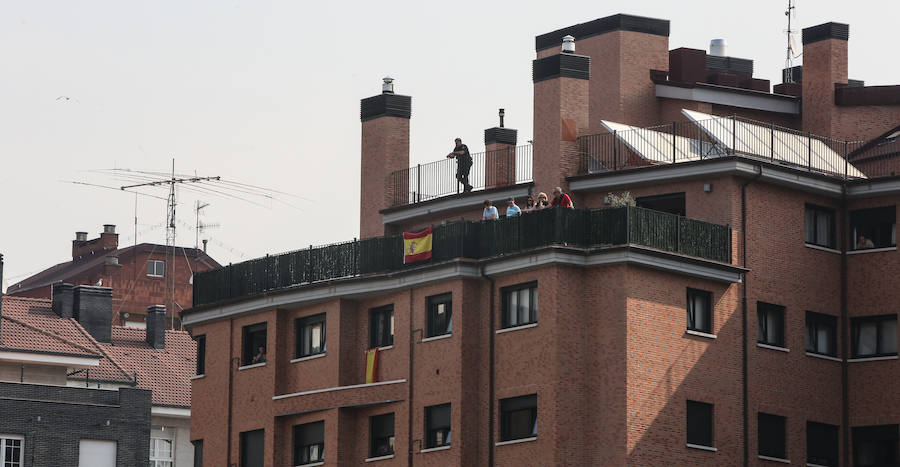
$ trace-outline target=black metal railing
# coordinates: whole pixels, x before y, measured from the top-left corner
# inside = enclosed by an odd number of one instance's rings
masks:
[[[424,164],[419,164],[408,169],[392,172],[387,182],[389,186],[391,206],[400,206],[428,200],[463,192],[464,188],[456,179],[457,167],[457,159],[446,159]],[[471,154],[473,162],[469,175],[469,182],[475,190],[490,189],[532,181],[532,145],[520,146]]]
[[[848,180],[891,176],[900,171],[900,158],[896,157],[900,143],[879,146],[859,156],[859,161],[851,156],[866,144],[861,141],[843,141],[740,117],[717,117],[697,122],[678,122],[646,128],[632,128],[578,137],[579,148],[582,155],[579,174],[589,174],[665,164],[683,163],[729,156],[737,156],[766,161],[795,168]]]
[[[526,213],[521,216],[485,222],[461,221],[434,226],[432,263],[461,258],[479,259],[499,256],[551,245],[565,245],[587,248],[632,244],[727,263],[731,262],[731,228],[638,207],[622,207],[598,210],[548,209]],[[316,282],[398,270],[423,264],[403,265],[403,243],[401,235],[394,235],[308,248],[252,260],[209,271],[195,273],[192,305],[197,306]]]

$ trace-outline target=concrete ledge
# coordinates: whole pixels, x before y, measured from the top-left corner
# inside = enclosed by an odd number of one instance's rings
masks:
[[[495,331],[495,334],[499,334],[527,329],[533,328],[537,327],[538,323],[536,321],[535,323],[531,323],[523,325],[516,326],[505,328],[499,329]]]
[[[421,453],[426,453],[440,451],[447,450],[451,449],[452,445],[444,445],[444,446],[422,449],[418,452]]]
[[[684,332],[689,335],[701,337],[711,339],[717,339],[717,336],[714,334],[689,329]]]
[[[898,355],[889,356],[891,355],[887,356],[867,357],[853,358],[846,360],[851,363],[866,362],[877,361],[894,360],[898,359]]]
[[[840,358],[835,357],[827,355],[815,353],[813,352],[805,352],[805,355],[811,357],[838,362],[842,362],[842,359]]]
[[[449,334],[444,334],[430,337],[422,338],[420,342],[421,343],[423,343],[442,339],[446,339],[452,337],[452,333],[447,333]]]
[[[396,455],[392,454],[391,455],[387,455],[383,456],[368,458],[363,461],[367,463],[391,459],[395,457],[395,456]]]
[[[788,348],[767,344],[757,342],[757,347],[772,350],[779,351],[787,353],[791,351]]]
[[[338,391],[361,388],[404,383],[408,380],[405,379],[395,380],[364,384],[342,386],[320,389],[304,391],[290,394],[278,395],[272,397],[272,400],[277,400],[300,396],[320,393],[327,392]]]
[[[289,364],[290,363],[296,363],[325,357],[327,355],[325,351],[321,353],[315,354],[307,356],[297,358],[290,360]]]
[[[745,89],[714,85],[704,84],[691,87],[684,87],[661,84],[655,84],[656,97],[658,97],[716,104],[734,107],[795,115],[800,115],[800,100],[796,97],[765,93],[760,91],[749,91]]]
[[[416,218],[438,213],[480,207],[485,199],[489,199],[493,201],[505,201],[508,197],[518,198],[528,196],[534,183],[527,182],[518,184],[508,188],[475,191],[465,194],[453,195],[399,207],[389,208],[382,211],[384,225],[388,224],[411,220]]]
[[[190,380],[194,380],[201,379],[205,378],[206,375],[205,374],[201,374],[199,375],[195,375],[190,377]]]
[[[693,449],[704,450],[704,451],[717,452],[717,448],[708,446],[692,444],[687,442],[686,447]]]
[[[238,367],[238,371],[248,370],[249,369],[261,367],[266,366],[267,362],[261,362],[263,363],[259,363],[241,366]]]
[[[791,463],[790,460],[786,459],[771,457],[762,455],[758,455],[757,457],[762,460],[767,461],[789,464]]]
[[[501,446],[517,444],[528,442],[536,441],[538,438],[535,436],[531,437],[512,440],[497,442],[496,441],[495,446]]]
[[[895,245],[891,247],[873,248],[848,251],[847,252],[848,255],[852,255],[872,253],[895,251],[898,249]]]
[[[841,254],[841,251],[835,249],[808,243],[804,243],[804,246],[807,248],[818,250],[835,254]]]

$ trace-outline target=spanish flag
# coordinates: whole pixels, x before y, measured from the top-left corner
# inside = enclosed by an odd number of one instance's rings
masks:
[[[366,351],[366,384],[369,384],[377,382],[377,368],[378,352],[378,348],[374,348]]]
[[[421,231],[412,233],[408,232],[403,232],[404,250],[404,264],[430,259],[432,256],[432,250],[433,230],[431,226]]]

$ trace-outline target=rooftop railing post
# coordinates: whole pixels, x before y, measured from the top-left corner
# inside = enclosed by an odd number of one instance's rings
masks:
[[[736,155],[736,117],[734,114],[732,117],[732,155]]]
[[[849,164],[848,160],[849,156],[848,149],[848,141],[844,141],[844,159],[845,163],[844,172],[844,177],[845,179],[849,178],[849,173],[848,169]]]
[[[811,132],[808,132],[808,170],[811,171],[811,156],[812,152],[811,143]]]
[[[674,165],[676,162],[676,122],[672,121],[672,149],[673,155],[672,153],[673,158],[672,161]]]
[[[417,189],[416,193],[417,195],[417,199],[415,199],[416,203],[421,201],[421,164],[417,164],[416,178],[417,182]]]
[[[613,171],[617,170],[617,131],[613,129],[613,137],[612,141],[613,149]]]
[[[774,129],[775,125],[774,122],[770,124],[770,156],[772,161],[774,161]]]

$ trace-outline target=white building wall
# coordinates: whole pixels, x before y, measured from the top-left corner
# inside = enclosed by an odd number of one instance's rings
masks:
[[[151,425],[155,427],[160,426],[164,426],[167,430],[171,429],[175,430],[174,439],[174,467],[193,467],[193,446],[190,441],[190,419],[181,417],[172,417],[156,415],[151,415]]]

